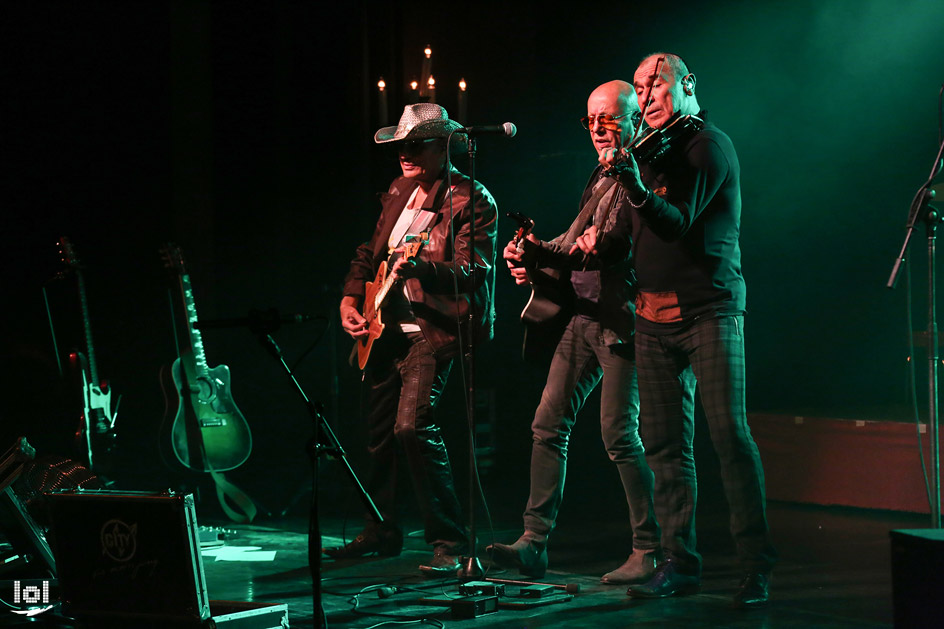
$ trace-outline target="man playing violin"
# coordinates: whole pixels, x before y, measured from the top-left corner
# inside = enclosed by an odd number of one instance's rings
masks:
[[[638,164],[633,155],[614,147],[602,151],[599,161],[613,174],[627,195],[638,285],[635,345],[641,404],[640,430],[645,443],[646,458],[655,475],[655,507],[662,529],[662,543],[665,559],[649,582],[628,588],[631,597],[664,597],[696,591],[700,585],[701,557],[695,547],[696,474],[693,453],[695,390],[697,386],[721,469],[724,490],[731,513],[730,525],[744,576],[733,602],[735,607],[754,607],[767,603],[769,575],[777,556],[769,540],[763,468],[746,420],[744,346],[745,283],[741,271],[738,237],[741,208],[738,159],[730,138],[710,122],[682,139],[657,162]],[[645,57],[634,74],[634,88],[646,123],[654,130],[666,129],[681,116],[701,115],[695,92],[695,78],[678,55],[659,53]],[[593,251],[596,236],[589,232],[577,245],[584,251]]]
[[[654,572],[659,552],[659,532],[652,503],[653,474],[647,465],[638,432],[638,397],[634,364],[631,247],[628,228],[617,225],[628,217],[625,191],[611,178],[603,176],[603,166],[596,166],[584,191],[578,216],[566,233],[546,243],[529,234],[519,245],[511,241],[502,253],[517,284],[526,284],[536,267],[557,269],[571,298],[566,306],[569,320],[556,345],[545,387],[532,424],[533,435],[530,494],[524,514],[524,532],[514,544],[493,544],[487,549],[495,562],[539,579],[547,568],[547,542],[562,503],[569,439],[577,414],[591,392],[601,382],[601,431],[607,453],[618,469],[626,496],[633,530],[633,550],[627,562],[600,578],[604,584],[644,583]],[[623,146],[630,139],[634,114],[639,115],[632,86],[624,81],[611,81],[596,88],[588,98],[588,114],[582,121],[599,156]],[[593,252],[584,256],[576,244],[587,228],[597,241]]]

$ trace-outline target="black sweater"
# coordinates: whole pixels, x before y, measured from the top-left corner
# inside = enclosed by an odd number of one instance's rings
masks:
[[[741,203],[738,159],[730,138],[713,124],[707,124],[683,146],[676,148],[656,164],[643,164],[640,168],[643,181],[653,192],[641,208],[632,210],[633,246],[639,293],[637,297],[637,330],[652,334],[675,332],[700,318],[745,313],[746,287],[741,271],[739,242]]]

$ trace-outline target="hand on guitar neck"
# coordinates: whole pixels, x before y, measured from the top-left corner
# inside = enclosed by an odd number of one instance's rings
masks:
[[[503,251],[503,256],[511,274],[517,285],[527,284],[529,281],[525,267],[523,240],[527,240],[536,245],[540,241],[531,233],[535,224],[533,220],[517,212],[508,212],[507,216],[518,223],[518,227],[513,237]]]
[[[362,307],[359,300],[353,296],[343,296],[340,306],[341,327],[356,341],[369,334],[369,322],[361,313]],[[403,257],[404,248],[400,247],[391,252],[391,260],[398,254],[400,255],[389,272],[385,277],[386,281],[395,282],[400,278],[420,277],[428,271],[430,264],[420,259]],[[389,260],[385,265],[389,267]]]

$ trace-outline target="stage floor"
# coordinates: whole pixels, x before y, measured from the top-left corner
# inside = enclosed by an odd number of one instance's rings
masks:
[[[505,597],[498,611],[471,619],[453,619],[451,608],[423,603],[419,599],[458,596],[456,581],[422,579],[415,568],[430,556],[420,531],[413,527],[400,557],[335,561],[324,557],[322,567],[322,601],[329,627],[368,628],[389,621],[430,619],[425,626],[470,627],[615,627],[638,626],[730,627],[891,627],[893,619],[889,530],[927,528],[928,516],[858,509],[770,503],[769,517],[781,560],[773,576],[771,602],[765,610],[734,611],[728,605],[740,576],[732,557],[725,509],[699,510],[699,545],[704,557],[703,587],[698,595],[650,601],[633,600],[626,596],[625,587],[600,585],[598,576],[622,563],[628,550],[624,523],[593,520],[577,522],[573,518],[556,532],[550,547],[550,569],[544,581],[556,584],[579,584],[581,590],[569,600],[528,608],[505,608],[515,600]],[[223,529],[223,546],[202,550],[209,599],[287,604],[291,627],[313,627],[313,598],[308,561],[307,519],[298,517],[258,520],[251,525],[200,521],[201,526],[217,525]],[[91,626],[63,618],[54,609],[29,621],[3,611],[0,626],[51,626],[67,628]],[[343,534],[350,538],[360,530],[360,520],[322,517],[321,527],[325,545],[339,544]],[[504,514],[493,534],[498,541],[511,541],[519,535],[517,520]],[[480,548],[493,540],[487,524],[479,523]],[[381,599],[376,589],[384,585],[398,588],[395,594]],[[488,577],[519,579],[518,574],[488,570]]]

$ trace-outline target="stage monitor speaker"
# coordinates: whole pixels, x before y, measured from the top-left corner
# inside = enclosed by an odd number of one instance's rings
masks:
[[[903,629],[940,628],[944,617],[941,607],[941,601],[944,597],[944,529],[910,529],[906,530],[894,530],[890,532],[891,551],[892,587],[894,614],[894,627]]]
[[[51,524],[49,537],[56,560],[64,614],[84,619],[94,619],[97,623],[121,621],[125,626],[163,626],[186,625],[199,626],[211,616],[199,544],[193,496],[161,493],[98,491],[75,491],[48,494]]]

